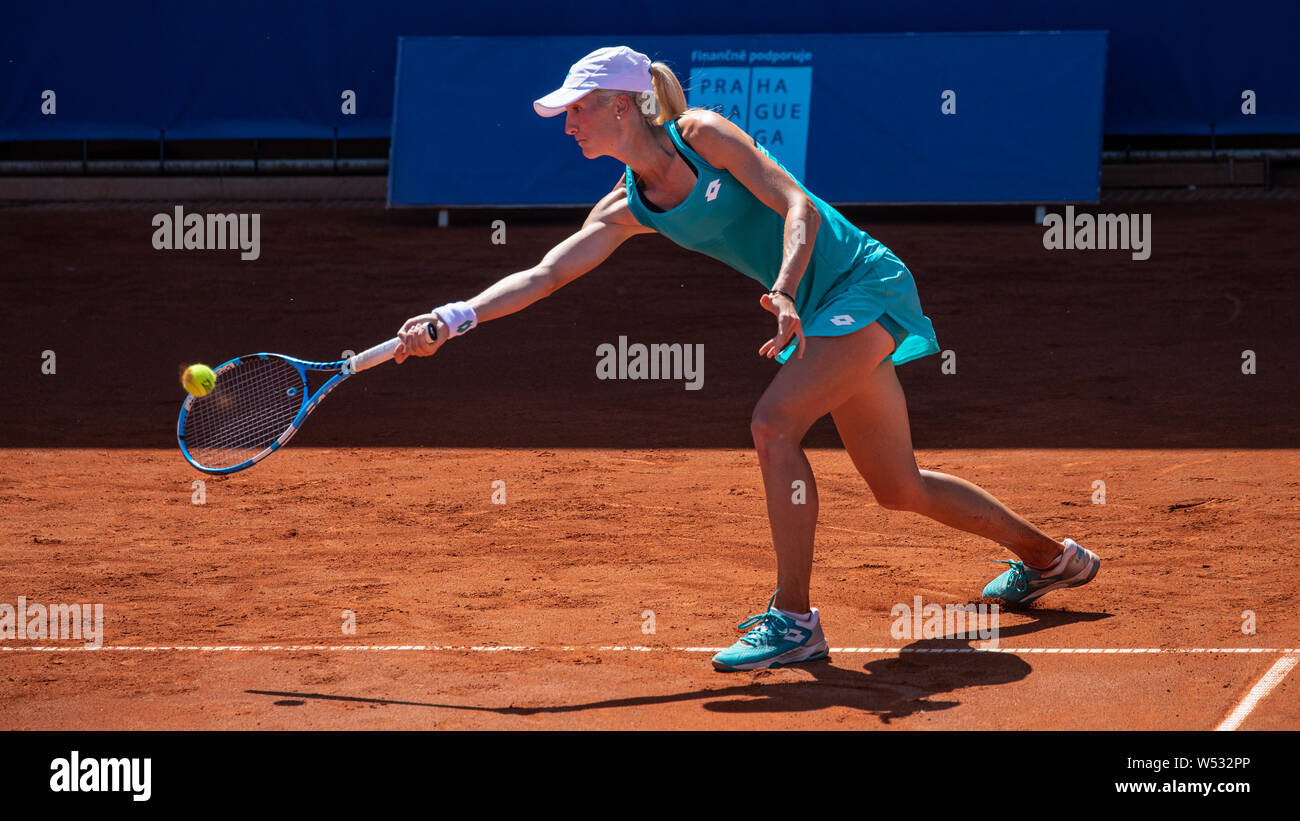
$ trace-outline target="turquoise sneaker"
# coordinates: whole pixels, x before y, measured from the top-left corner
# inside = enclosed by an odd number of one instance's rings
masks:
[[[1030,567],[1019,561],[1002,561],[994,563],[1008,563],[1010,569],[989,582],[982,594],[985,598],[1002,600],[1012,604],[1026,604],[1055,589],[1073,587],[1085,584],[1094,578],[1100,568],[1100,558],[1095,554],[1083,548],[1071,539],[1066,538],[1063,543],[1068,552],[1066,561],[1060,570],[1053,574],[1048,574]]]
[[[742,639],[713,657],[712,662],[716,670],[725,672],[778,667],[794,663],[819,660],[828,657],[829,649],[821,627],[818,612],[814,607],[814,626],[810,629],[801,627],[774,608],[775,592],[766,612],[750,617],[738,625],[739,630],[749,630]]]

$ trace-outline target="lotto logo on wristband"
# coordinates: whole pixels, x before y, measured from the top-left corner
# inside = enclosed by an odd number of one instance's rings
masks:
[[[448,328],[450,337],[461,335],[477,326],[477,318],[474,311],[467,302],[461,301],[447,304],[434,309],[433,313],[437,315]]]

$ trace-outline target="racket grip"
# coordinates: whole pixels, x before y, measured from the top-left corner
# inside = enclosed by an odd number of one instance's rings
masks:
[[[357,354],[347,360],[348,373],[356,373],[390,361],[394,356],[396,350],[400,343],[400,339],[395,337],[385,342],[379,344]],[[426,331],[431,339],[436,339],[436,332],[432,323],[426,323]]]

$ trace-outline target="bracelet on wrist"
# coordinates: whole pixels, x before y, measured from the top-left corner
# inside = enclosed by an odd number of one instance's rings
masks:
[[[773,289],[768,292],[769,297],[778,295],[783,296],[790,300],[793,305],[795,302],[794,298],[789,294],[782,290],[777,289]]]

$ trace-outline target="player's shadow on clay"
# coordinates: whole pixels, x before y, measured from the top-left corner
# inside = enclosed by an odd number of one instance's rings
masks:
[[[704,700],[703,708],[714,712],[741,714],[815,711],[835,707],[847,707],[875,715],[884,723],[919,713],[949,709],[962,703],[955,700],[933,700],[934,697],[968,688],[1010,683],[1026,678],[1033,668],[1016,654],[997,652],[952,652],[975,649],[971,640],[946,638],[914,641],[897,656],[872,660],[864,665],[861,671],[833,666],[836,659],[797,665],[813,675],[812,681],[764,683],[762,679],[773,675],[767,670],[746,674],[757,678],[742,685],[669,694],[621,698],[574,704],[537,707],[493,707],[445,704],[295,692],[248,690],[250,694],[289,698],[452,709],[522,716],[572,713],[588,710],[657,705]],[[1035,620],[999,631],[999,646],[1006,646],[1006,640],[1073,623],[1095,621],[1110,617],[1104,613],[1036,609],[1021,611]],[[852,654],[842,654],[838,660],[850,659]]]
[[[739,689],[754,698],[711,700],[703,708],[720,713],[802,712],[843,706],[873,714],[884,723],[919,713],[946,710],[958,706],[961,701],[934,698],[966,688],[1005,684],[1027,678],[1033,667],[1017,654],[998,652],[975,652],[975,640],[946,637],[911,642],[897,656],[878,658],[864,664],[861,671],[832,665],[836,659],[798,666],[812,674],[813,681],[764,684],[760,681]],[[1007,647],[1007,640],[1072,623],[1094,621],[1110,617],[1104,613],[1036,609],[1020,611],[1035,620],[999,630],[998,646]],[[712,691],[712,695],[736,695],[722,691]],[[772,673],[763,671],[752,675],[767,677]],[[851,654],[842,654],[839,662],[851,658]]]
[[[975,640],[946,637],[913,641],[896,656],[877,658],[862,665],[862,671],[833,665],[835,657],[825,662],[801,665],[815,680],[765,685],[758,681],[749,687],[754,698],[717,700],[704,703],[704,708],[718,713],[800,712],[844,706],[873,714],[885,723],[920,713],[945,710],[961,705],[960,700],[935,698],[967,688],[1006,684],[1026,678],[1034,668],[1019,655],[1000,652],[975,652]],[[1072,623],[1095,621],[1110,617],[1103,613],[1035,609],[1019,611],[1035,620],[999,630],[998,647],[1006,647],[1011,639]],[[852,656],[845,653],[837,660],[842,663]],[[755,675],[772,675],[764,671]]]

